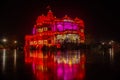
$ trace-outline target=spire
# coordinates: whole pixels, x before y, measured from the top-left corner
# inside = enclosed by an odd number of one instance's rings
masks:
[[[51,10],[51,7],[48,5],[46,8],[46,9]]]
[[[47,16],[52,17],[53,17],[53,13],[50,9],[47,14]]]
[[[70,19],[71,18],[67,15],[66,15],[62,18],[66,19]]]
[[[75,21],[78,21],[81,20],[77,17],[76,16]]]
[[[47,16],[49,17],[53,17],[53,13],[51,9],[51,6],[48,5],[46,8],[48,11]]]

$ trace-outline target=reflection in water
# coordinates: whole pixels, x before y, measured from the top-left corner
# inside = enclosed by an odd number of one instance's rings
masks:
[[[113,47],[111,48],[109,48],[110,62],[112,63],[114,59],[114,51]]]
[[[3,49],[3,57],[2,55],[3,59],[2,66],[2,70],[4,73],[5,68],[6,56],[6,49]]]
[[[16,69],[16,57],[17,59],[16,53],[16,49],[14,49],[14,69]]]
[[[59,51],[55,53],[49,53],[51,52],[45,53],[44,53],[41,51],[36,51],[28,52],[30,51],[25,51],[25,60],[26,64],[29,63],[33,64],[32,65],[33,71],[35,75],[38,80],[83,80],[85,76],[85,55],[80,53],[80,51],[71,51],[63,52]]]
[[[2,53],[3,55],[2,55],[2,65],[1,66],[2,66],[2,71],[3,71],[3,73],[6,71],[7,68],[13,68],[16,69],[16,64],[17,62],[16,61],[17,60],[17,50],[15,48],[14,51],[9,51],[10,50],[4,49],[2,50]],[[11,65],[11,64],[13,64]],[[12,53],[11,53],[12,52]],[[8,66],[9,65],[9,66]],[[12,65],[13,65],[13,66]],[[12,66],[12,67],[11,67]]]

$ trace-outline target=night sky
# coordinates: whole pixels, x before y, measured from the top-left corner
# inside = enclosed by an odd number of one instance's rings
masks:
[[[111,39],[119,41],[120,37],[119,35],[120,29],[119,30],[120,24],[119,16],[120,18],[119,9],[119,3],[114,0],[113,1],[111,0],[107,1],[97,0],[93,1],[93,0],[86,1],[78,0],[37,0],[39,1],[35,0],[8,0],[10,1],[4,0],[6,1],[0,1],[0,35],[8,34],[11,35],[16,35],[23,38],[27,34],[32,34],[32,29],[34,25],[36,22],[37,17],[42,14],[47,14],[48,9],[45,8],[49,5],[51,6],[51,9],[56,17],[60,18],[64,16],[66,14],[72,18],[78,17],[84,20],[85,24],[85,28],[86,32],[91,34],[95,39]]]

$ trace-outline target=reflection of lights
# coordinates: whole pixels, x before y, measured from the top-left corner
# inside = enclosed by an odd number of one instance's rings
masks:
[[[48,54],[43,54],[43,53],[38,51],[34,51],[30,53],[28,53],[29,55],[25,57],[27,58],[25,59],[27,59],[31,58],[31,62],[33,69],[33,71],[35,75],[38,80],[47,80],[51,78],[52,77],[54,77],[55,80],[61,79],[59,80],[73,80],[75,79],[79,80],[83,80],[85,73],[85,67],[84,69],[85,65],[84,67],[85,61],[84,63],[85,59],[84,61],[85,57],[85,55],[81,55],[81,57],[79,52],[73,52],[75,54],[72,54],[72,52],[67,52],[69,53],[63,54],[61,53],[63,52],[60,52],[56,54],[52,54],[46,53]],[[30,56],[30,54],[31,54],[33,55]]]
[[[109,49],[110,61],[113,61],[114,57],[114,41],[112,40],[108,43],[111,45],[111,49],[110,47]]]
[[[63,60],[65,65],[67,62],[64,58]]]
[[[56,58],[53,60],[57,61],[58,64],[62,63],[71,65],[72,64],[76,64],[80,62],[80,57],[76,57],[74,56],[70,58],[71,57],[63,57],[59,56],[58,58],[57,56],[53,58]]]
[[[6,49],[3,49],[3,57],[2,68],[3,72],[5,70],[5,66],[6,56]]]
[[[14,68],[16,68],[16,49],[14,49]]]
[[[62,76],[63,76],[63,71],[62,66],[58,66],[57,72],[59,77]]]
[[[72,65],[72,61],[70,59],[68,64],[71,65]]]
[[[114,49],[112,48],[109,49],[110,61],[112,62],[114,58]]]

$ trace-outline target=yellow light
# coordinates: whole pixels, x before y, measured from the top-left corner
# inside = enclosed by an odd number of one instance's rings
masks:
[[[32,42],[31,40],[30,45],[33,45],[33,41]]]
[[[6,42],[7,42],[7,39],[5,38],[1,41]]]
[[[14,43],[16,44],[17,42],[15,39]]]
[[[72,65],[72,61],[70,59],[69,63],[70,67]]]

